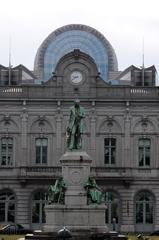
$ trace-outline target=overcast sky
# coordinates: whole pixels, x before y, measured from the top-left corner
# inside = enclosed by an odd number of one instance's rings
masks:
[[[9,57],[9,40],[11,37],[11,61],[13,66],[20,64],[22,64],[31,70],[33,70],[35,56],[38,48],[43,41],[51,32],[64,25],[76,23],[88,25],[95,28],[103,34],[112,45],[117,55],[119,70],[123,70],[132,64],[139,67],[142,65],[143,39],[144,37],[144,45],[145,67],[147,67],[154,64],[159,73],[159,0],[91,0],[8,0],[0,0],[0,64],[8,67]]]

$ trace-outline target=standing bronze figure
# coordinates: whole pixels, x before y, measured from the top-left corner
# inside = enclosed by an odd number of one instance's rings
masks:
[[[72,150],[75,149],[81,149],[82,147],[82,142],[81,135],[83,134],[84,130],[84,125],[83,120],[85,116],[84,109],[84,108],[80,106],[80,101],[77,99],[74,104],[75,105],[71,107],[70,110],[69,124],[67,128],[67,145],[68,149]]]

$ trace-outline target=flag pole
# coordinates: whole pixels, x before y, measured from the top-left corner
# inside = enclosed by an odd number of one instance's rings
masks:
[[[9,37],[9,75],[8,84],[11,85],[11,67],[12,69],[11,60],[11,37]]]

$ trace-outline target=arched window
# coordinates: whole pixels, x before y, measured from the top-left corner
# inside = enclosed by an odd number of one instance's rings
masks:
[[[107,225],[108,225],[110,229],[112,228],[113,220],[114,218],[116,221],[117,226],[119,222],[119,199],[117,195],[113,192],[106,192],[105,195],[105,203],[107,207],[105,217],[105,221]]]
[[[1,154],[0,165],[3,166],[12,166],[13,164],[13,138],[7,137],[3,138],[1,138],[1,147],[0,145],[1,150]]]
[[[153,223],[153,203],[154,205],[153,196],[148,192],[142,192],[138,194],[136,198],[136,223],[141,223],[145,224],[146,223],[151,223],[149,224]]]
[[[135,201],[136,213],[135,220],[136,227],[136,231],[140,231],[149,232],[153,231],[154,215],[154,198],[152,194],[150,192],[146,191],[143,191],[137,194]]]
[[[7,223],[11,222],[14,223],[15,221],[15,197],[13,193],[9,191],[4,191],[6,192],[1,192],[0,195],[0,223]]]
[[[47,155],[48,145],[48,139],[46,138],[37,138],[36,141],[36,164],[47,164],[47,157],[48,153]]]
[[[39,226],[43,223],[45,223],[45,216],[44,207],[47,202],[46,195],[46,193],[44,192],[39,191],[37,192],[33,195],[32,202],[32,224],[39,225]]]

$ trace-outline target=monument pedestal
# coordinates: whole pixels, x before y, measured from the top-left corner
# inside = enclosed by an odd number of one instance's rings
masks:
[[[97,206],[91,205],[68,206],[64,206],[57,204],[53,204],[55,205],[48,205],[45,207],[46,215],[46,223],[47,223],[44,228],[44,231],[51,232],[57,232],[65,226],[65,227],[71,231],[71,233],[75,233],[78,231],[83,232],[81,231],[88,232],[94,232],[99,231],[97,232],[107,231],[106,225],[103,221],[104,218],[105,220],[105,205],[95,205]]]
[[[107,228],[105,224],[105,212],[106,206],[103,204],[100,205],[96,204],[87,205],[87,194],[84,188],[84,186],[87,181],[90,174],[90,168],[92,161],[90,157],[86,152],[82,151],[68,151],[61,157],[60,161],[62,165],[62,176],[67,185],[67,189],[65,193],[65,205],[57,204],[53,204],[45,206],[46,218],[46,223],[44,226],[44,231],[51,232],[56,232],[65,226],[67,228],[75,235],[81,232],[94,232],[98,231],[98,232],[102,231],[107,232]]]

